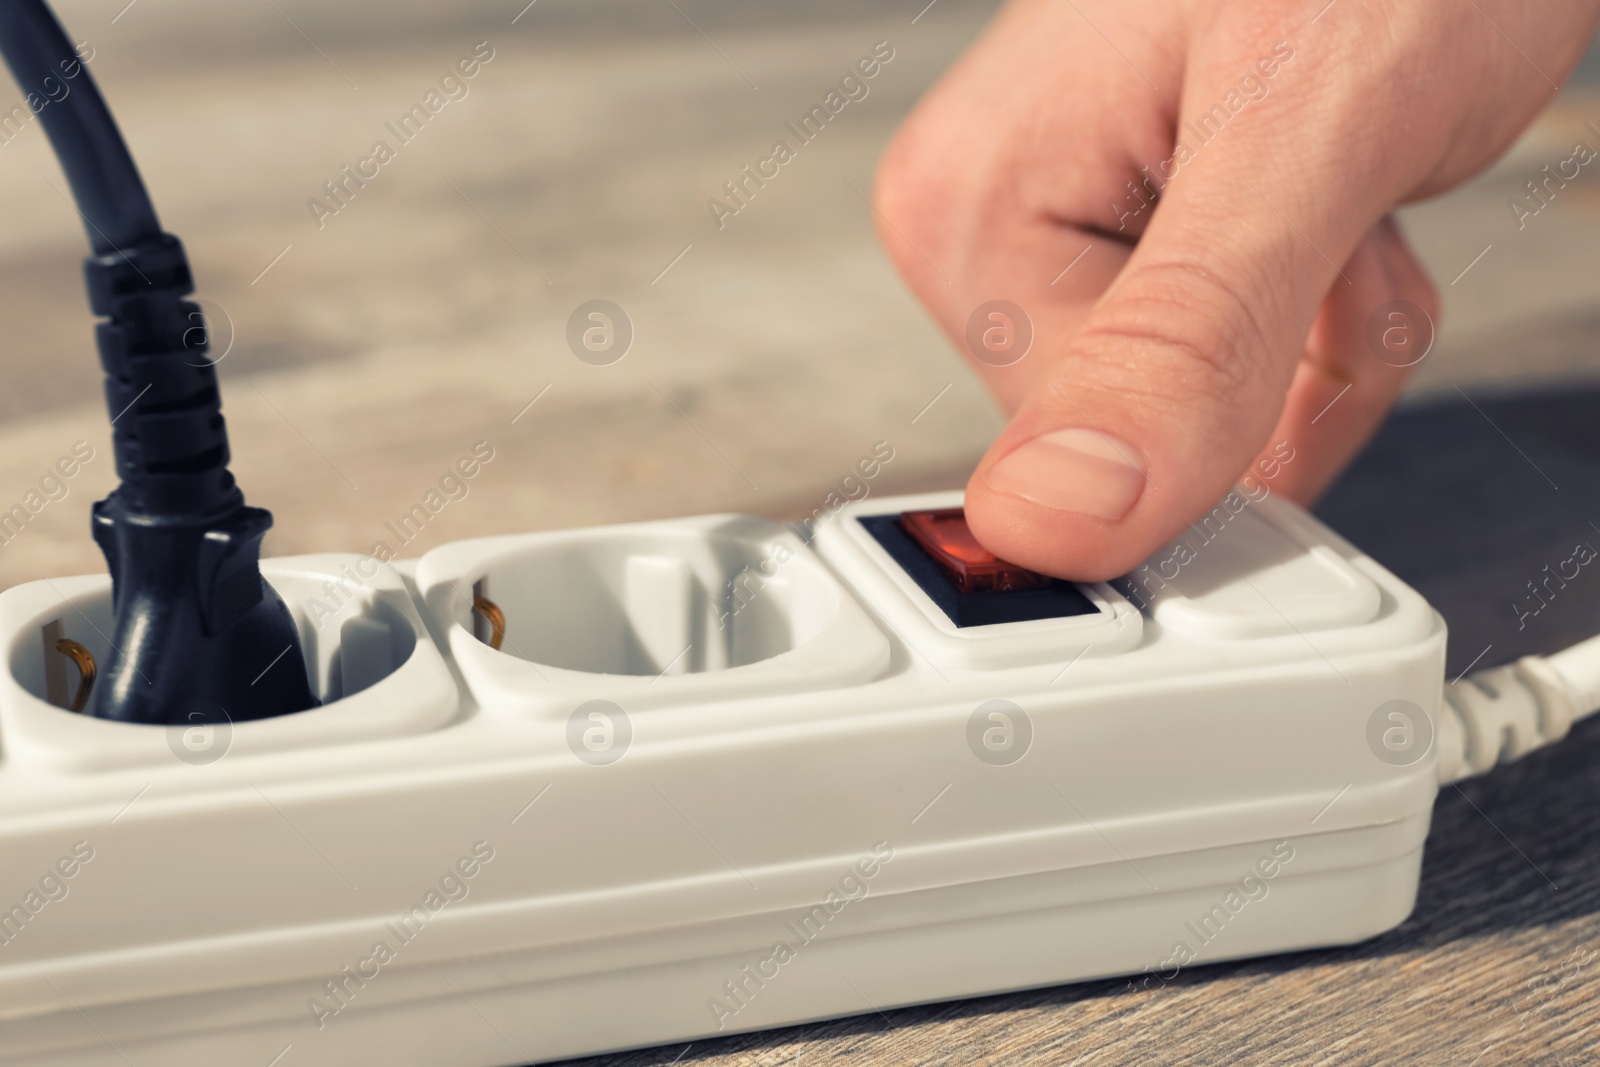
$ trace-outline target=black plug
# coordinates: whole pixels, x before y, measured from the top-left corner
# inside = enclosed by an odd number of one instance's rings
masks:
[[[112,575],[116,628],[112,638],[115,657],[97,685],[86,711],[97,717],[133,722],[189,722],[196,711],[213,723],[219,710],[235,722],[314,707],[296,626],[285,604],[259,573],[260,542],[272,522],[270,512],[247,506],[226,465],[230,456],[204,318],[195,303],[182,299],[193,289],[189,268],[179,240],[165,233],[153,242],[87,260],[86,274],[93,311],[109,318],[96,328],[109,408],[114,412],[113,443],[121,486],[94,508],[93,529]]]
[[[214,365],[204,356],[209,346],[200,309],[185,298],[193,289],[190,269],[179,240],[162,232],[137,169],[101,96],[66,35],[43,0],[0,0],[0,49],[22,88],[30,96],[70,78],[75,87],[38,112],[78,202],[94,252],[85,267],[91,306],[104,320],[97,330],[121,486],[94,508],[93,530],[112,574],[115,617],[110,663],[103,667],[86,711],[99,718],[157,724],[251,720],[315,707],[296,626],[284,602],[259,574],[260,541],[273,520],[267,511],[247,506],[227,466],[230,457]]]

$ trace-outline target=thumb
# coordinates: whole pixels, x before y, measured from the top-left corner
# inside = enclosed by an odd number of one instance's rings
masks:
[[[1146,233],[1116,281],[1100,301],[1053,370],[1039,381],[974,473],[967,490],[967,518],[978,540],[1002,558],[1058,577],[1097,581],[1130,571],[1218,501],[1270,446],[1314,318],[1330,289],[1356,286],[1336,264],[1346,261],[1384,211],[1383,195],[1354,181],[1328,191],[1313,214],[1288,174],[1213,157],[1169,183]],[[1386,404],[1393,390],[1374,389],[1375,403]]]

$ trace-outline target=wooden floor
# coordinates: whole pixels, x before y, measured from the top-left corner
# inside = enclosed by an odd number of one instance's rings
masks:
[[[866,191],[878,152],[907,108],[981,26],[993,2],[890,3],[578,0],[523,2],[206,4],[200,0],[60,0],[123,124],[168,227],[188,243],[217,340],[237,474],[251,501],[275,511],[272,553],[367,548],[479,439],[492,442],[497,458],[406,552],[464,536],[723,510],[792,516],[809,510],[876,440],[896,447],[879,492],[958,486],[1002,423],[980,387],[902,289],[873,243]],[[1417,912],[1398,932],[1346,949],[1187,970],[1147,991],[1117,980],[882,1013],[795,1029],[601,1058],[601,1065],[912,1064],[1586,1064],[1600,1056],[1600,722],[1558,747],[1440,797]],[[1588,170],[1521,230],[1506,200],[1600,119],[1599,81],[1586,76],[1499,165],[1464,189],[1403,216],[1446,297],[1440,342],[1420,368],[1408,409],[1325,503],[1326,518],[1425,592],[1450,619],[1453,672],[1600,633],[1600,575],[1585,574],[1522,629],[1513,608],[1528,581],[1600,530],[1600,357],[1600,179]],[[88,536],[87,505],[113,486],[106,425],[78,269],[85,242],[37,126],[0,146],[0,510],[8,510],[80,439],[97,451],[83,473],[0,549],[0,585],[103,568]],[[721,230],[704,205],[879,39],[897,50],[870,92]],[[479,40],[495,55],[459,98],[320,229],[306,205]],[[594,297],[621,303],[637,327],[633,350],[609,368],[579,362],[564,341],[568,315]]]

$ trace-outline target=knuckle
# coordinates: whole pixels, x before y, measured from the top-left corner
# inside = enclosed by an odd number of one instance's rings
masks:
[[[1128,369],[1153,392],[1211,399],[1229,398],[1287,377],[1294,360],[1273,360],[1274,349],[1254,305],[1241,287],[1204,264],[1184,260],[1142,265],[1115,297],[1100,308],[1080,336],[1089,352],[1106,346],[1121,350],[1120,358],[1133,364]]]
[[[1089,374],[1080,359],[1063,372],[1076,390],[1090,383],[1136,407],[1143,401],[1171,411],[1219,407],[1236,400],[1241,390],[1250,388],[1255,384],[1237,365],[1210,347],[1162,328],[1130,322],[1100,324],[1085,329],[1083,339],[1089,347],[1093,371]],[[1108,359],[1105,352],[1113,347],[1124,350],[1120,356]]]
[[[914,118],[895,135],[880,161],[876,174],[872,199],[879,226],[903,237],[904,241],[886,240],[887,247],[897,259],[918,258],[907,248],[900,247],[905,243],[918,247],[941,245],[948,227],[947,223],[956,193],[945,177],[950,171],[950,162],[936,140],[924,135],[919,124]]]

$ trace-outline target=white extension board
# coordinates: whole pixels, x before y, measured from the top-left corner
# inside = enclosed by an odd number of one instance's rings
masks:
[[[957,627],[859,520],[961,502],[952,494],[858,501],[821,526],[809,547],[786,525],[726,516],[457,542],[391,568],[352,554],[266,560],[262,568],[298,617],[322,708],[236,725],[196,708],[191,725],[167,728],[96,721],[52,705],[43,631],[54,623],[104,661],[111,603],[105,575],[32,583],[0,594],[8,670],[0,680],[0,1064],[38,1067],[395,1065],[471,1067],[518,1064],[993,992],[1356,941],[1396,926],[1412,910],[1437,777],[1433,751],[1400,766],[1369,740],[1376,713],[1399,700],[1434,715],[1441,696],[1445,625],[1420,596],[1299,509],[1274,497],[1223,508],[1131,584],[1085,586],[1082,615]],[[471,604],[476,589],[505,611],[504,646],[494,651]]]

